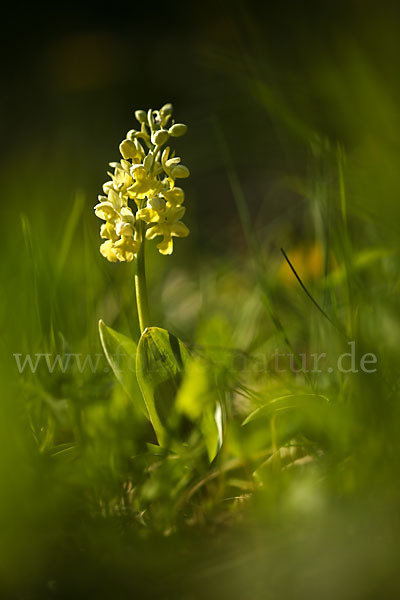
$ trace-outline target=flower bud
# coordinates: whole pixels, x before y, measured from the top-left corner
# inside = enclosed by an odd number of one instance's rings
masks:
[[[185,124],[177,123],[173,125],[172,125],[169,130],[169,134],[173,137],[180,137],[184,135],[187,131],[188,128]]]
[[[166,143],[169,137],[169,133],[166,129],[162,129],[153,133],[151,137],[151,140],[154,145],[160,146]]]
[[[171,103],[167,103],[161,108],[159,112],[162,117],[170,116],[172,114],[173,110],[173,106]]]
[[[147,116],[145,111],[141,110],[136,110],[135,112],[135,116],[137,120],[141,123],[147,124]]]
[[[143,165],[145,168],[147,173],[149,173],[150,172],[153,165],[154,160],[154,156],[149,151],[149,154],[147,155],[143,161]]]
[[[190,172],[188,168],[186,166],[182,165],[178,165],[174,167],[173,168],[170,174],[172,178],[186,178],[190,176]]]
[[[133,158],[137,155],[137,151],[135,145],[131,140],[126,139],[121,142],[121,143],[119,147],[120,152],[124,159],[131,159]]]
[[[169,169],[179,164],[181,160],[180,157],[173,157],[175,158],[171,158],[165,161],[164,166],[167,169]]]

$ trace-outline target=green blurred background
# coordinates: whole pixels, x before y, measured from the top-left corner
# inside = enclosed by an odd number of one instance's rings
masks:
[[[1,502],[0,590],[3,598],[250,598],[398,598],[399,582],[396,570],[398,527],[398,434],[399,341],[400,125],[400,8],[396,2],[351,1],[345,2],[222,2],[97,5],[8,5],[2,16],[1,172],[2,244],[0,313],[2,360],[0,435]],[[118,159],[118,144],[134,123],[134,109],[174,104],[176,119],[189,125],[189,133],[175,144],[192,174],[185,184],[189,239],[176,241],[172,257],[161,257],[153,244],[148,253],[149,290],[154,321],[189,342],[209,340],[246,351],[269,351],[282,341],[263,294],[297,349],[341,348],[340,335],[320,316],[293,278],[279,250],[284,246],[302,277],[327,312],[367,351],[379,356],[378,376],[315,384],[347,409],[330,417],[329,433],[334,440],[321,470],[296,477],[274,475],[239,520],[221,510],[222,500],[207,499],[195,527],[172,528],[166,489],[154,518],[167,526],[149,526],[150,533],[142,534],[140,506],[128,516],[110,508],[124,481],[141,477],[145,462],[131,465],[128,458],[142,447],[133,437],[133,411],[108,372],[19,375],[13,354],[61,351],[101,354],[97,326],[99,318],[137,340],[139,333],[135,311],[132,264],[108,264],[99,253],[99,223],[93,211],[109,162]],[[284,384],[275,377],[273,385],[254,382],[261,395]],[[54,452],[78,448],[77,454],[57,460]],[[253,452],[245,443],[242,454]]]

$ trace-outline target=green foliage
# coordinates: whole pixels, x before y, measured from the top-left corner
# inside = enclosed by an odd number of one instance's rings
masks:
[[[123,387],[125,391],[131,399],[134,407],[141,411],[148,419],[149,417],[143,397],[137,381],[136,372],[136,359],[137,345],[133,340],[107,326],[100,319],[99,328],[100,338],[105,355],[110,366],[116,377]]]

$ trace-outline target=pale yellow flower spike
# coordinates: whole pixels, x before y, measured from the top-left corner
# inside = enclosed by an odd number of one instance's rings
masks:
[[[184,191],[175,185],[175,180],[185,178],[190,175],[189,169],[181,163],[181,158],[172,153],[168,145],[162,152],[162,147],[172,138],[180,137],[186,133],[188,126],[172,121],[173,106],[167,103],[160,110],[136,111],[135,115],[140,124],[140,130],[131,129],[118,147],[123,158],[119,162],[109,163],[114,171],[108,173],[110,180],[103,185],[104,196],[99,196],[99,202],[95,207],[95,214],[105,222],[100,228],[100,237],[106,240],[100,246],[100,253],[111,262],[132,262],[137,255],[145,237],[149,240],[162,235],[162,240],[157,246],[161,254],[171,254],[173,250],[173,237],[185,237],[190,233],[187,227],[180,219],[184,216],[185,209],[182,205],[184,201]]]

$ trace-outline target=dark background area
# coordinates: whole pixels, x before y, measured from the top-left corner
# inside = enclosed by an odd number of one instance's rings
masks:
[[[283,171],[302,175],[307,168],[308,150],[303,134],[313,130],[347,142],[354,147],[362,140],[368,116],[363,109],[359,91],[352,90],[352,72],[348,57],[358,52],[394,95],[398,87],[398,35],[399,9],[395,2],[308,2],[275,3],[243,2],[160,3],[130,3],[105,6],[80,4],[46,6],[38,4],[8,6],[2,14],[2,65],[1,124],[3,179],[8,179],[2,194],[4,209],[38,210],[37,202],[51,195],[59,217],[65,218],[73,191],[80,188],[93,200],[101,186],[108,161],[117,158],[117,146],[125,131],[134,126],[133,113],[137,107],[157,106],[172,100],[177,119],[190,124],[190,134],[178,144],[193,175],[188,184],[195,208],[188,217],[205,224],[198,240],[203,246],[205,230],[209,249],[219,251],[238,234],[231,208],[231,195],[222,172],[221,155],[211,118],[219,121],[242,179],[254,217],[265,203],[272,216],[286,207],[290,209],[296,201],[276,183]],[[225,239],[215,240],[215,224],[229,215]],[[265,107],[257,87],[261,84],[274,92]],[[342,75],[342,90],[328,78],[331,72]]]

